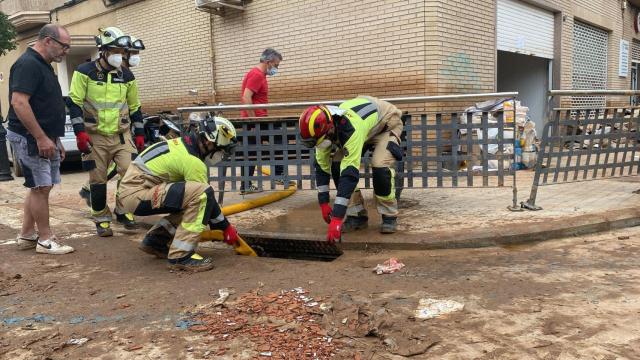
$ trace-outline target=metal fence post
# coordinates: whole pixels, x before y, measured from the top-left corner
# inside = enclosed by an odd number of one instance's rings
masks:
[[[524,211],[524,209],[518,206],[517,197],[517,180],[516,176],[518,168],[516,149],[520,147],[520,139],[516,117],[517,113],[516,106],[516,98],[510,99],[513,103],[513,111],[514,141],[513,145],[514,147],[513,151],[514,153],[513,158],[514,160],[511,166],[513,167],[512,203],[508,208],[511,211],[515,212]],[[521,160],[522,158],[522,153],[521,154]],[[520,148],[522,152],[522,148]]]

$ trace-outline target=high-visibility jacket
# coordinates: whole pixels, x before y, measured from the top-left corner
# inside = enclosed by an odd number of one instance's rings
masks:
[[[207,184],[209,184],[207,168],[206,164],[200,159],[195,137],[187,136],[186,137],[167,140],[152,145],[139,154],[132,164],[140,169],[147,174],[157,179],[157,183],[168,183],[186,181],[192,181]]]
[[[344,217],[349,198],[357,186],[359,179],[359,169],[364,145],[371,139],[385,130],[385,126],[389,117],[386,115],[399,111],[392,105],[375,98],[362,96],[347,101],[339,105],[340,113],[333,117],[336,135],[333,141],[334,145],[341,149],[343,154],[339,170],[339,184],[334,208],[335,216]],[[318,191],[318,199],[320,203],[329,203],[329,184],[331,177],[331,157],[332,147],[325,149],[316,148],[315,166],[316,170],[316,180]],[[385,113],[380,115],[380,107],[385,107]]]
[[[132,72],[124,67],[120,70],[107,71],[101,67],[99,61],[97,60],[79,65],[73,74],[69,94],[70,101],[67,102],[69,107],[71,120],[76,133],[86,130],[91,133],[97,133],[108,136],[129,131],[132,122],[134,126],[134,133],[139,136],[144,134],[137,82]]]

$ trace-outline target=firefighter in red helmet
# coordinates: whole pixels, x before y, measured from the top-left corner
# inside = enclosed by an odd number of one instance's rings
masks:
[[[341,238],[341,233],[368,227],[368,216],[361,193],[357,188],[361,158],[365,146],[372,148],[372,171],[375,199],[378,211],[382,217],[381,233],[394,233],[397,229],[398,210],[394,187],[395,171],[395,163],[403,158],[403,152],[399,142],[403,127],[400,110],[390,103],[373,97],[360,96],[337,106],[313,106],[306,109],[300,117],[299,122],[301,142],[308,148],[316,147],[315,167],[319,202],[324,220],[329,224],[327,240],[333,242]],[[330,206],[329,183],[332,177],[337,180],[337,195],[332,209]],[[335,145],[336,151],[331,152]]]

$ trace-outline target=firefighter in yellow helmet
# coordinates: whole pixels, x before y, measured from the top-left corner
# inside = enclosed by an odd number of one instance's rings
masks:
[[[79,65],[73,73],[69,94],[69,110],[79,150],[83,153],[83,168],[89,172],[91,213],[99,236],[104,237],[113,235],[111,227],[112,215],[107,203],[107,176],[109,163],[113,161],[116,165],[118,173],[122,176],[137,155],[136,148],[141,151],[144,147],[144,135],[140,101],[138,95],[138,85],[131,71],[123,65],[123,57],[131,46],[131,38],[115,27],[100,28],[100,33],[95,39],[101,54],[97,60]],[[115,211],[116,220],[128,228],[135,228],[136,224],[132,214],[128,213],[116,205]],[[135,145],[133,144],[130,129],[133,122]]]
[[[195,130],[185,136],[156,143],[150,146],[139,155],[127,171],[119,186],[119,195],[118,200],[127,211],[132,211],[137,216],[145,216],[159,214],[168,214],[153,226],[147,233],[140,246],[141,250],[161,258],[168,258],[170,268],[191,271],[205,271],[213,268],[212,260],[201,256],[196,252],[201,233],[208,225],[211,229],[223,231],[225,242],[233,246],[238,240],[237,231],[224,216],[214,196],[214,192],[209,183],[207,167],[204,161],[206,157],[212,157],[207,163],[212,164],[222,159],[225,153],[230,154],[237,143],[235,127],[225,118],[216,117],[197,121]]]
[[[131,46],[127,49],[123,58],[123,65],[130,69],[140,64],[140,51],[141,51],[146,49],[142,40],[131,36]],[[91,207],[90,192],[90,185],[88,180],[82,187],[79,193],[80,197],[84,199],[89,207]],[[107,175],[107,182],[116,176],[118,173],[115,163],[111,162],[108,168]],[[179,132],[171,134],[169,138],[176,137],[171,135],[179,135]]]

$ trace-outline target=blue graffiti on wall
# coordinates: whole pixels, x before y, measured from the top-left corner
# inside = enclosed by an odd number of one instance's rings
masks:
[[[475,88],[481,86],[480,78],[477,71],[474,66],[473,61],[465,52],[458,52],[446,58],[443,63],[440,73],[447,82],[451,82],[451,85],[457,87],[463,85],[470,85]]]

